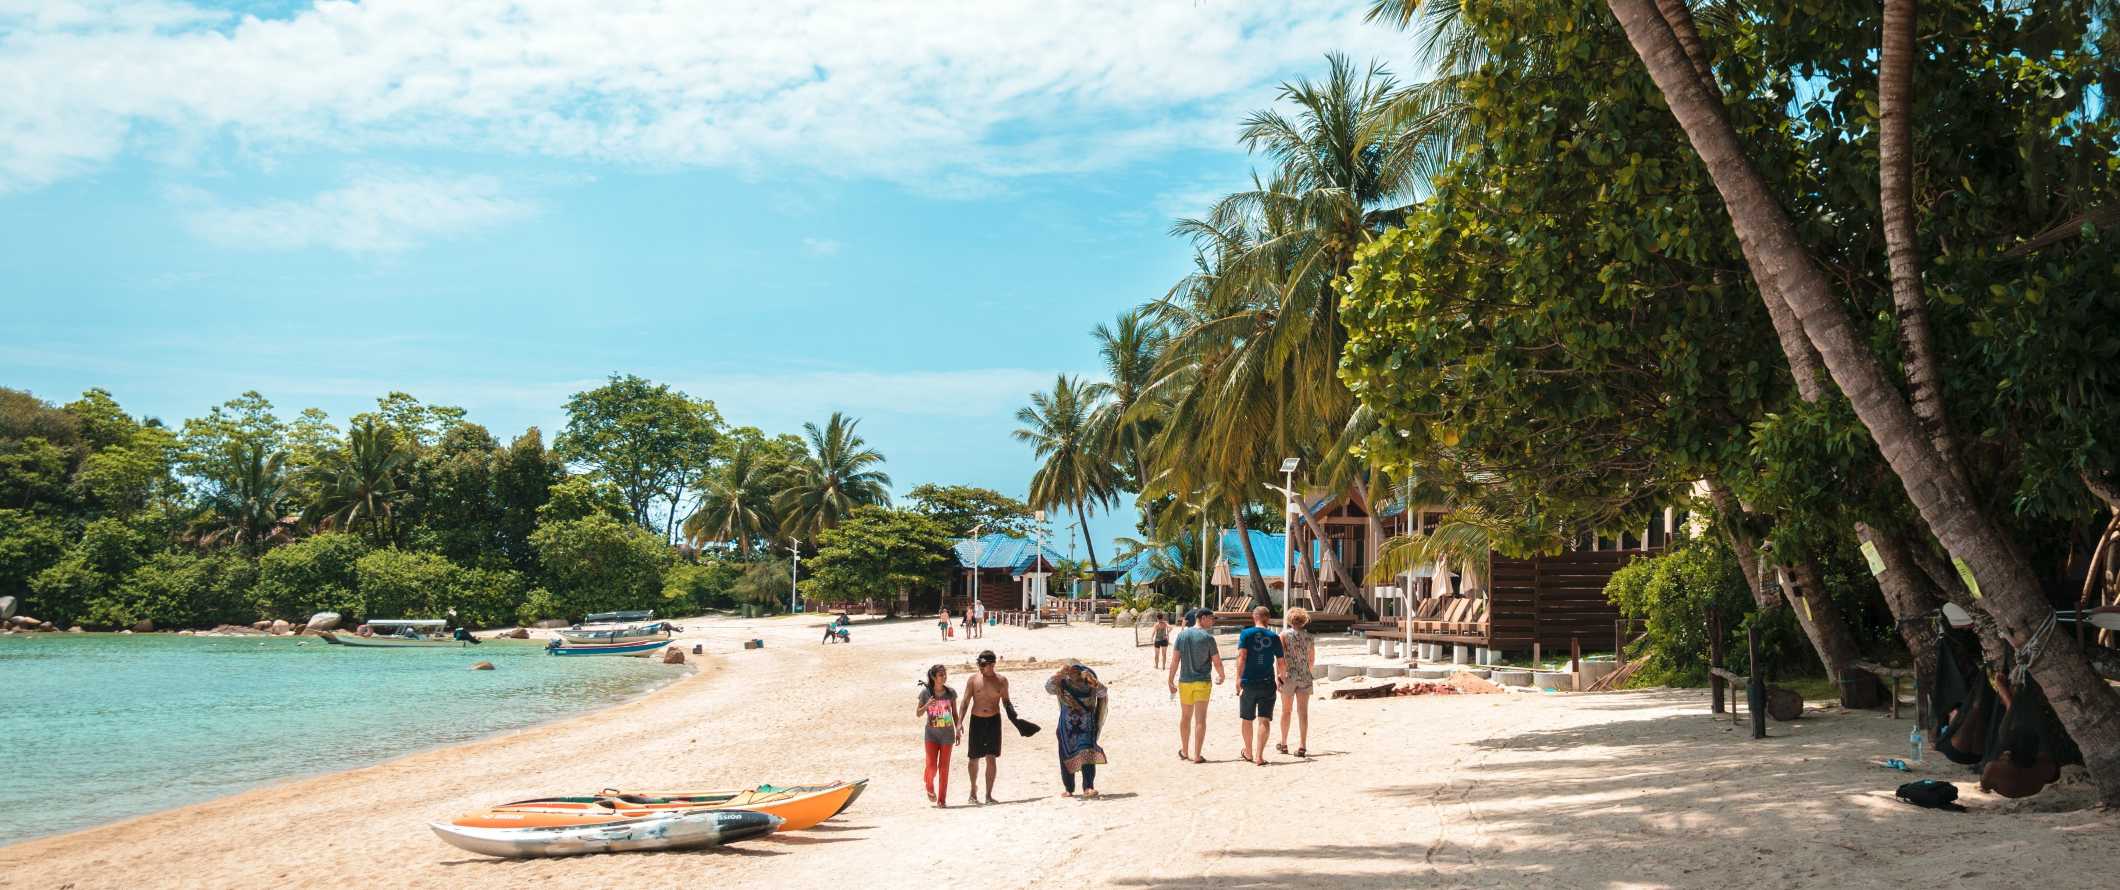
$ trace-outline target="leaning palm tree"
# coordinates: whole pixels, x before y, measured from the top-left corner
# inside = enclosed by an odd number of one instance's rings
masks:
[[[348,530],[366,529],[372,541],[386,541],[394,534],[397,511],[410,494],[404,475],[415,455],[391,426],[370,415],[359,418],[349,429],[345,446],[328,451],[314,470],[317,494],[311,508],[312,522],[319,528]]]
[[[1121,474],[1107,448],[1110,436],[1099,423],[1096,408],[1106,390],[1103,384],[1085,383],[1072,376],[1060,375],[1049,393],[1031,393],[1031,405],[1018,410],[1017,419],[1023,426],[1012,433],[1017,440],[1031,443],[1042,463],[1030,482],[1029,500],[1034,509],[1072,509],[1085,536],[1089,564],[1093,569],[1098,565],[1093,544],[1087,531],[1087,517],[1093,507],[1110,506],[1116,499]]]
[[[748,558],[755,543],[775,537],[773,503],[775,478],[761,457],[757,443],[746,441],[739,443],[727,462],[703,478],[698,487],[700,494],[699,508],[682,524],[687,542],[696,547],[710,541],[736,544],[741,555]]]
[[[287,454],[283,451],[270,451],[261,443],[230,442],[224,449],[225,464],[231,472],[212,480],[203,502],[214,526],[200,539],[206,544],[233,543],[253,557],[259,555],[277,530],[287,509],[290,479],[286,469]]]
[[[835,411],[823,428],[811,423],[804,424],[810,450],[780,481],[781,489],[772,502],[781,519],[780,533],[791,541],[814,541],[818,533],[835,526],[858,506],[889,506],[891,477],[876,468],[886,459],[854,432],[859,422]]]

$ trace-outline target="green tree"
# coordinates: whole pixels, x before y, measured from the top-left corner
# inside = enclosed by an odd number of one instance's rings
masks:
[[[77,541],[67,547],[58,560],[30,580],[31,595],[24,603],[23,612],[57,624],[70,624],[90,616],[96,603],[116,591],[121,581],[144,561],[151,552],[149,542],[138,532],[119,520],[105,518],[88,523]]]
[[[66,547],[66,532],[58,521],[23,510],[0,509],[0,596],[13,596],[27,603],[31,579],[59,560]]]
[[[952,538],[971,538],[975,528],[983,529],[982,533],[998,533],[1022,537],[1033,532],[1032,509],[1025,503],[990,489],[974,486],[924,483],[913,488],[908,494],[912,509],[938,522]]]
[[[600,511],[578,519],[543,522],[531,536],[545,574],[544,588],[551,598],[537,618],[557,617],[574,618],[593,612],[655,608],[663,592],[663,573],[670,562],[669,547],[658,535]]]
[[[698,508],[683,524],[685,539],[696,548],[710,542],[734,545],[747,558],[759,543],[774,538],[778,525],[773,506],[777,484],[786,470],[785,465],[775,466],[767,444],[745,438],[734,443],[734,450],[699,482]]]
[[[383,547],[364,554],[353,564],[361,604],[359,614],[366,619],[441,617],[445,608],[436,601],[458,586],[461,569],[439,554]]]
[[[361,533],[377,546],[397,539],[399,513],[409,494],[405,478],[415,455],[393,427],[370,415],[364,415],[354,421],[343,446],[326,451],[314,472],[316,495],[305,516],[317,527]]]
[[[1039,509],[1072,509],[1084,531],[1090,566],[1097,566],[1095,548],[1086,530],[1090,508],[1114,504],[1120,474],[1107,448],[1110,438],[1097,422],[1095,408],[1102,387],[1061,374],[1050,392],[1030,394],[1031,405],[1018,410],[1019,427],[1013,434],[1017,440],[1030,443],[1041,462],[1030,483],[1030,504]]]
[[[541,512],[551,497],[553,487],[564,478],[564,469],[559,460],[544,447],[540,429],[531,427],[515,439],[497,460],[494,469],[494,502],[498,514],[495,518],[498,551],[518,572],[534,576],[538,571],[535,548],[529,542]]]
[[[227,552],[205,554],[181,550],[166,550],[149,555],[146,561],[90,603],[88,621],[105,626],[127,627],[147,620],[160,629],[250,622],[256,615],[248,595],[257,575],[257,566],[247,558]]]
[[[469,566],[511,566],[505,550],[500,527],[504,512],[498,500],[497,470],[504,454],[497,441],[482,426],[461,421],[417,457],[407,475],[409,540],[419,549],[437,551],[457,564]]]
[[[1147,453],[1161,425],[1161,413],[1152,398],[1157,366],[1168,346],[1169,336],[1146,307],[1123,313],[1111,327],[1100,322],[1091,332],[1106,374],[1102,399],[1094,410],[1092,423],[1109,437],[1104,449],[1129,473],[1123,487],[1138,492],[1147,479]]]
[[[835,411],[823,427],[805,423],[808,450],[787,473],[775,501],[781,533],[790,539],[817,542],[821,534],[863,506],[889,506],[890,477],[879,469],[886,459],[855,432],[859,422]]]
[[[806,563],[810,575],[798,585],[806,598],[828,600],[857,599],[894,606],[900,597],[915,590],[932,589],[946,585],[953,561],[951,536],[941,524],[917,512],[865,505],[852,511],[843,521],[819,535],[817,555]]]
[[[208,462],[194,452],[194,465],[220,475],[206,476],[202,500],[204,532],[199,541],[209,546],[225,544],[236,546],[254,558],[283,536],[283,520],[288,514],[289,475],[285,466],[285,451],[268,451],[269,442],[229,438],[220,445],[229,452]]]
[[[555,442],[557,452],[568,461],[591,469],[618,488],[634,521],[645,528],[656,528],[651,510],[659,497],[669,502],[671,521],[664,527],[674,529],[679,497],[693,486],[707,466],[723,422],[711,402],[691,400],[686,394],[633,375],[613,375],[604,386],[571,396],[566,404],[569,421]]]

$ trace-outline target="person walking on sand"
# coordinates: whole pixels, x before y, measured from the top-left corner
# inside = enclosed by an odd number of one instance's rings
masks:
[[[1308,703],[1313,691],[1315,660],[1315,640],[1306,628],[1311,616],[1305,608],[1295,607],[1288,611],[1286,621],[1288,627],[1279,637],[1285,657],[1285,679],[1281,687],[1281,721],[1279,741],[1275,749],[1282,754],[1290,754],[1287,742],[1291,723],[1300,719],[1301,725],[1294,757],[1307,757]]]
[[[982,601],[974,600],[970,609],[970,636],[977,638],[983,638],[983,631],[986,619],[986,610]]]
[[[1060,711],[1056,732],[1064,798],[1075,796],[1075,772],[1081,772],[1083,798],[1098,797],[1095,785],[1096,766],[1108,762],[1098,742],[1108,703],[1107,689],[1099,680],[1095,672],[1080,662],[1072,661],[1047,680],[1045,690],[1059,699]]]
[[[1152,639],[1154,662],[1154,668],[1159,670],[1165,668],[1168,657],[1168,650],[1171,632],[1171,628],[1162,612],[1158,611],[1155,615],[1155,623],[1152,630]]]
[[[956,691],[946,685],[948,669],[940,663],[929,668],[919,696],[916,711],[923,721],[925,761],[924,781],[928,797],[938,808],[946,806],[950,754],[961,734]]]
[[[1225,675],[1216,640],[1211,632],[1214,622],[1213,612],[1193,610],[1187,613],[1186,622],[1189,626],[1176,635],[1173,644],[1175,656],[1169,659],[1165,675],[1171,692],[1181,705],[1179,758],[1196,764],[1203,763],[1208,704],[1211,692],[1210,675],[1215,686],[1224,682]]]
[[[1278,683],[1285,675],[1286,663],[1280,638],[1267,626],[1272,612],[1263,604],[1253,610],[1253,625],[1240,633],[1237,645],[1239,663],[1239,703],[1244,759],[1262,766],[1266,764],[1265,751],[1271,735],[1271,724]]]
[[[950,613],[946,606],[941,611],[940,619],[937,623],[942,640],[946,642],[951,638],[951,630],[949,622],[950,617]]]
[[[979,792],[979,769],[981,761],[985,760],[986,802],[993,802],[998,760],[1002,744],[1002,711],[1011,707],[1008,680],[996,672],[997,655],[989,649],[978,654],[976,661],[978,671],[967,683],[968,749],[966,758],[971,804],[981,804]]]

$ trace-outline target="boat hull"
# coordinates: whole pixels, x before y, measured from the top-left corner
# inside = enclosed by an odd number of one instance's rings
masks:
[[[583,630],[563,629],[555,632],[567,644],[584,645],[596,645],[670,640],[673,634],[667,625],[658,624],[642,628],[628,628],[621,630]]]
[[[670,793],[627,793],[615,807],[600,801],[616,800],[619,796],[535,799],[506,804],[458,819],[457,824],[474,827],[518,825],[549,827],[585,824],[613,817],[643,817],[666,812],[678,812],[706,807],[766,813],[782,820],[779,831],[804,831],[842,813],[865,788],[867,779],[855,782],[793,787],[764,786],[749,790]]]
[[[467,647],[471,644],[451,639],[433,640],[412,640],[392,637],[374,636],[367,637],[323,631],[316,634],[330,644],[356,648],[434,648]]]
[[[669,644],[667,640],[653,640],[633,643],[585,645],[557,645],[548,647],[547,651],[554,655],[570,656],[609,655],[643,657],[651,654]]]
[[[782,820],[769,814],[738,810],[700,810],[694,809],[634,818],[608,819],[595,824],[555,827],[515,827],[493,828],[438,822],[429,826],[445,842],[471,852],[502,858],[545,858],[636,851],[675,850],[708,848],[769,834],[778,828]]]

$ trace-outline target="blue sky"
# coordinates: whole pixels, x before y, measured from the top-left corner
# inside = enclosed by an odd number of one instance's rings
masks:
[[[715,401],[730,421],[786,432],[840,409],[859,417],[902,492],[923,481],[965,482],[1022,495],[1035,463],[1010,436],[1015,408],[1059,373],[1094,373],[1090,327],[1161,293],[1188,269],[1188,248],[1165,234],[1172,219],[1241,184],[1251,165],[1233,139],[1242,112],[1269,104],[1279,80],[1320,71],[1326,51],[1395,58],[1405,38],[1359,21],[1365,2],[1243,2],[714,4],[434,2],[181,4],[0,0],[0,83],[34,84],[1,97],[0,210],[0,381],[58,402],[100,385],[134,411],[175,420],[256,388],[290,416],[311,405],[342,419],[393,388],[464,408],[499,435],[562,425],[561,401],[613,372],[640,374]],[[1134,521],[1126,510],[1093,523],[1101,552]]]

